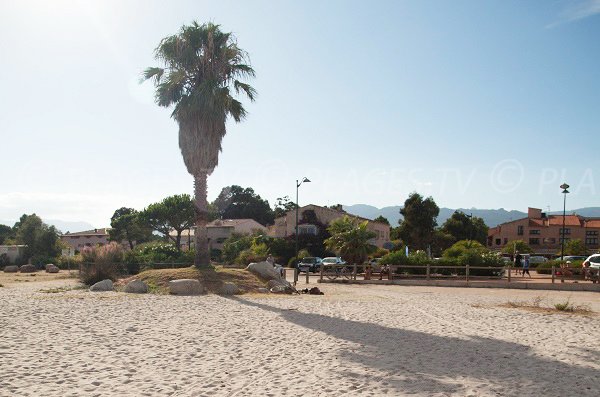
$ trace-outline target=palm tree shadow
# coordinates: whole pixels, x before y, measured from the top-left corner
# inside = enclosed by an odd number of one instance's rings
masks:
[[[463,338],[433,335],[421,332],[311,313],[277,308],[269,305],[231,297],[239,303],[279,314],[283,319],[292,323],[342,340],[360,345],[360,349],[342,348],[340,353],[342,358],[359,364],[364,367],[377,369],[386,374],[385,380],[389,388],[393,388],[399,393],[414,389],[426,394],[441,393],[467,394],[461,379],[469,379],[488,388],[483,393],[518,395],[563,395],[565,387],[572,383],[572,394],[583,396],[598,396],[597,380],[600,376],[600,371],[538,356],[527,346],[492,338],[470,336]],[[345,372],[346,376],[365,382],[369,381],[364,374]]]

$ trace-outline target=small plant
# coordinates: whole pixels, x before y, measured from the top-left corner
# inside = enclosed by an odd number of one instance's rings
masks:
[[[566,301],[561,303],[558,303],[554,305],[555,309],[559,311],[569,312],[573,312],[576,310],[575,309],[572,303],[571,304],[569,300]]]
[[[84,284],[90,285],[102,280],[107,279],[116,280],[119,272],[119,264],[123,257],[123,251],[120,245],[114,242],[107,245],[93,248],[87,246],[82,252],[83,262],[79,277]]]

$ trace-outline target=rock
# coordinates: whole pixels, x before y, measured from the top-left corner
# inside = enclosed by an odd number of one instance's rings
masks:
[[[277,280],[281,279],[281,275],[277,272],[272,264],[268,262],[264,261],[265,262],[252,263],[247,266],[246,270],[247,270],[260,277],[267,280]]]
[[[204,289],[202,285],[199,280],[191,279],[181,279],[179,280],[173,280],[169,282],[170,293],[176,295],[198,295],[202,294]]]
[[[146,293],[148,292],[148,288],[147,284],[140,280],[134,279],[125,286],[124,291],[124,292],[129,293]]]
[[[265,288],[258,288],[257,291],[259,293],[269,293],[269,289]]]
[[[285,280],[281,279],[282,280],[269,280],[267,284],[267,286],[272,293],[284,293],[288,294],[297,293],[296,289],[289,282]]]
[[[51,273],[57,273],[59,272],[59,268],[56,265],[52,264],[48,264],[45,266],[46,272]]]
[[[234,295],[239,294],[239,287],[234,283],[225,283],[222,287],[220,293],[223,295]]]
[[[95,292],[113,291],[113,282],[109,279],[105,279],[92,285],[89,290]]]
[[[25,264],[27,265],[22,265],[19,269],[20,272],[23,273],[29,273],[36,272],[37,270],[35,266],[31,264]]]
[[[14,273],[19,271],[19,267],[15,265],[8,265],[10,266],[5,266],[4,271],[6,273]]]

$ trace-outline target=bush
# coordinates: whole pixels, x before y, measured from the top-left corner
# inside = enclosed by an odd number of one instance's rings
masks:
[[[121,270],[121,262],[123,258],[123,250],[121,246],[114,242],[104,246],[96,247],[85,247],[81,254],[83,262],[79,276],[81,281],[86,285],[90,285],[105,279],[116,280]]]
[[[73,257],[64,256],[60,256],[55,263],[59,269],[64,270],[75,270],[79,269],[81,262],[82,264],[82,259],[81,255],[71,256]]]
[[[538,274],[551,274],[551,268],[554,266],[558,272],[560,269],[561,261],[558,259],[538,264],[535,269]],[[570,268],[576,268],[571,272],[575,275],[581,274],[581,270],[577,269],[582,267],[583,261],[574,261],[570,264]]]

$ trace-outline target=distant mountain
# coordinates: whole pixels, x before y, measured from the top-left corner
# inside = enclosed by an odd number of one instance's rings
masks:
[[[514,210],[508,211],[502,208],[498,209],[479,209],[473,208],[469,209],[463,208],[458,208],[463,212],[478,217],[482,218],[488,227],[493,227],[503,223],[518,219],[524,218],[528,215],[524,212]],[[373,219],[381,215],[389,220],[392,226],[397,226],[400,218],[401,220],[400,210],[401,206],[393,206],[381,208],[363,204],[356,204],[358,205],[343,206],[344,210],[349,213],[370,219]],[[589,217],[600,217],[600,207],[589,207],[567,211],[568,214],[575,213],[582,216]],[[455,211],[455,209],[445,208],[440,208],[440,212],[437,219],[438,225],[443,224]],[[551,214],[562,214],[562,212],[551,212]]]
[[[70,232],[76,232],[90,230],[94,229],[95,227],[89,223],[81,221],[66,221],[51,219],[43,219],[43,222],[49,225],[55,226],[57,230],[63,233]],[[6,225],[12,227],[13,227],[16,221],[6,221],[0,220],[0,224]]]

